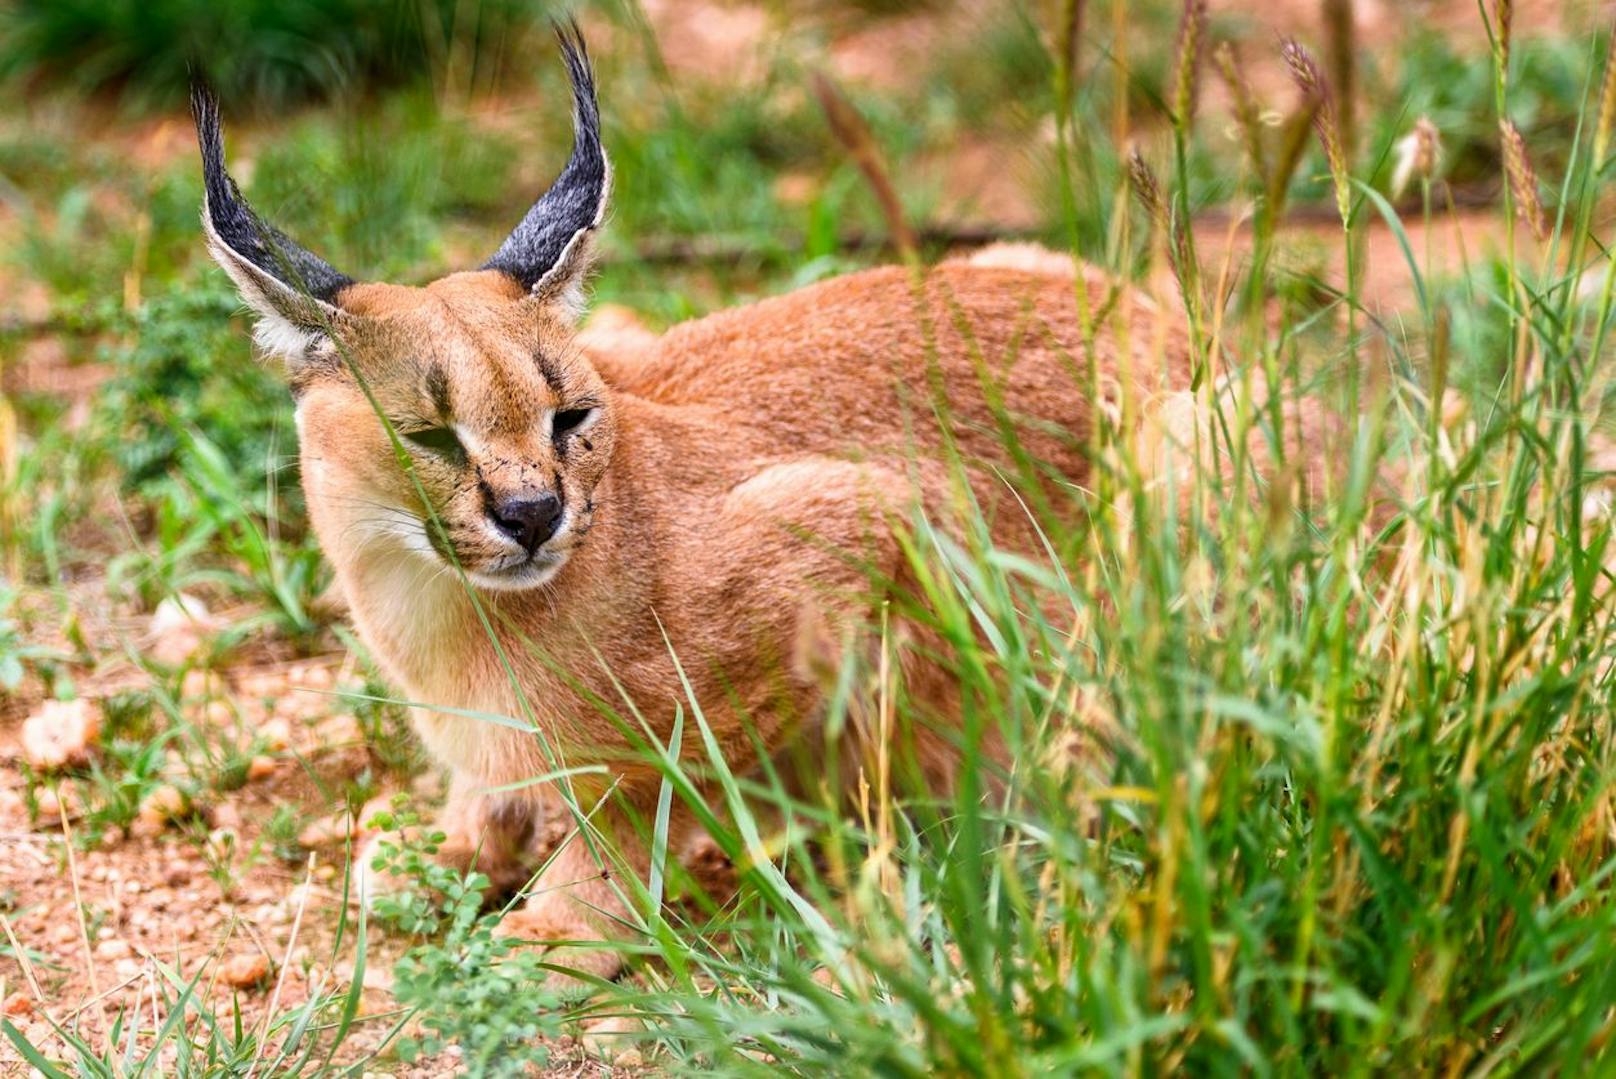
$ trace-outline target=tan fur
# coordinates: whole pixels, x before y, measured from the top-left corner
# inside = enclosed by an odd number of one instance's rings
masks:
[[[989,401],[1001,397],[1028,449],[1071,482],[1083,482],[1089,423],[1075,290],[1114,312],[1095,344],[1095,360],[1111,382],[1130,370],[1144,395],[1183,386],[1188,374],[1183,345],[1171,342],[1163,370],[1157,314],[1148,302],[1047,252],[1013,265],[982,258],[940,264],[920,284],[901,268],[874,269],[683,325],[624,351],[583,352],[563,315],[494,272],[456,274],[422,288],[357,285],[338,296],[346,355],[400,429],[439,423],[434,378],[470,453],[465,470],[412,452],[414,471],[439,513],[516,676],[513,685],[457,574],[427,540],[423,506],[358,381],[330,346],[296,371],[305,488],[313,521],[365,642],[411,701],[535,719],[549,741],[475,718],[418,708],[415,720],[426,746],[454,772],[447,857],[477,863],[505,884],[518,884],[560,836],[575,831],[552,783],[491,795],[487,790],[567,766],[605,764],[607,774],[578,776],[577,795],[587,809],[608,789],[650,821],[660,776],[634,758],[621,731],[589,700],[594,695],[628,717],[630,700],[660,741],[669,739],[677,706],[690,709],[673,657],[677,656],[733,769],[756,766],[749,727],[773,754],[815,719],[820,683],[809,641],[834,642],[871,591],[865,563],[887,577],[902,577],[891,521],[917,499],[945,518],[954,499],[932,392],[948,402],[951,436],[972,468],[973,493],[1005,542],[1029,543],[1022,509],[988,467],[1004,458]],[[576,833],[555,857],[511,929],[543,939],[618,936],[621,901]],[[496,588],[511,546],[489,530],[486,492],[560,492],[568,509],[563,529],[540,550],[556,562],[534,587]],[[622,846],[628,871],[644,877],[647,854],[625,814],[607,805],[594,822]],[[592,424],[558,448],[547,435],[549,413],[587,400],[600,406]],[[674,850],[692,847],[691,824],[676,813]],[[700,738],[687,726],[686,758],[701,758]],[[597,972],[615,971],[616,957],[596,954]],[[1123,364],[1120,338],[1139,353]]]

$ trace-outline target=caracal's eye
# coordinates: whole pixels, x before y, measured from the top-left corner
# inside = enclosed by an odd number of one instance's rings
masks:
[[[559,410],[554,413],[552,423],[552,437],[558,439],[575,429],[587,420],[594,410],[590,408],[580,408],[576,409]]]
[[[404,433],[403,437],[413,445],[444,458],[453,459],[464,457],[464,451],[459,439],[452,430],[446,427],[432,427]]]

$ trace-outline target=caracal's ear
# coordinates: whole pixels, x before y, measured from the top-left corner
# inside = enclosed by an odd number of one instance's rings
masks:
[[[557,303],[575,317],[583,307],[583,284],[591,259],[592,235],[604,219],[610,184],[610,166],[601,141],[599,108],[585,43],[575,22],[556,26],[573,93],[574,145],[570,159],[549,190],[542,195],[483,267],[510,275],[541,300]]]
[[[337,295],[354,281],[264,221],[247,204],[225,166],[217,98],[206,84],[197,79],[192,85],[191,100],[201,153],[204,176],[203,222],[211,254],[237,286],[243,299],[259,317],[254,336],[264,350],[295,360],[305,355],[311,345],[328,335],[343,316],[335,303]]]

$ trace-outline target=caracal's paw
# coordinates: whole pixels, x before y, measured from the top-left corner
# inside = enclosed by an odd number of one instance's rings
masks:
[[[550,987],[567,997],[588,996],[599,988],[598,982],[614,980],[624,970],[623,958],[612,942],[603,940],[600,933],[574,901],[551,894],[531,898],[527,904],[511,911],[500,921],[497,932],[501,936],[543,949],[545,961],[564,969],[551,973]]]

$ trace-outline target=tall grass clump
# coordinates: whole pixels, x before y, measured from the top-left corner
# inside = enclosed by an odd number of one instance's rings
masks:
[[[712,829],[743,878],[733,902],[645,908],[639,978],[603,992],[595,1008],[644,1020],[643,1041],[683,1068],[847,1074],[1577,1072],[1606,1061],[1616,1016],[1616,925],[1608,504],[1590,460],[1610,379],[1602,367],[1616,273],[1602,248],[1573,269],[1604,290],[1571,289],[1551,253],[1588,228],[1604,177],[1585,151],[1574,148],[1562,206],[1454,288],[1431,281],[1387,198],[1353,176],[1326,110],[1318,121],[1344,226],[1371,209],[1400,242],[1418,317],[1389,327],[1362,305],[1351,272],[1333,303],[1352,317],[1322,319],[1265,280],[1227,294],[1260,304],[1264,318],[1205,318],[1222,379],[1145,411],[1140,430],[1101,422],[1093,474],[1037,518],[1045,545],[1035,553],[997,548],[980,517],[902,522],[912,589],[875,618],[872,645],[846,651],[829,702],[825,738],[868,729],[896,732],[890,753],[833,773],[806,796],[773,774],[739,775],[716,754],[684,766],[659,753],[674,798],[719,791]],[[927,713],[903,685],[904,621],[920,624],[959,682],[964,711],[957,784],[946,793],[907,782],[901,733]],[[1136,158],[1135,185],[1159,222],[1183,204]],[[686,740],[703,729],[701,700],[682,701]],[[983,750],[993,730],[1016,750],[1003,768]],[[1343,378],[1363,387],[1355,411],[1328,390]],[[1121,319],[1099,311],[1095,333],[1121,333]],[[1171,259],[1194,252],[1155,231]],[[1516,165],[1514,213],[1530,202]]]
[[[1590,227],[1604,174],[1577,141],[1551,217],[1509,108],[1507,50],[1495,44],[1500,159],[1510,163],[1508,215],[1529,210],[1542,224],[1454,281],[1433,280],[1388,198],[1354,171],[1326,80],[1300,44],[1284,46],[1304,102],[1273,144],[1255,127],[1245,133],[1258,246],[1244,267],[1199,266],[1186,199],[1198,60],[1210,31],[1201,5],[1185,7],[1170,121],[1175,163],[1164,182],[1137,151],[1127,157],[1152,259],[1167,258],[1179,297],[1160,297],[1158,340],[1194,351],[1197,382],[1165,397],[1094,409],[1090,474],[1051,487],[1004,423],[1008,484],[1038,526],[1034,549],[1004,549],[962,486],[952,514],[894,520],[905,553],[904,582],[832,665],[823,720],[797,760],[745,771],[718,750],[698,697],[684,699],[666,744],[646,731],[642,750],[665,777],[656,817],[641,822],[654,859],[649,881],[613,874],[630,903],[634,973],[570,1014],[609,1020],[675,1070],[825,1074],[1572,1072],[1605,1064],[1616,1017],[1616,807],[1612,803],[1610,524],[1592,453],[1610,381],[1601,364],[1616,292],[1616,262],[1580,241],[1570,278],[1555,255]],[[1404,255],[1414,317],[1393,321],[1365,308],[1354,257],[1324,302],[1283,287],[1271,269],[1284,197],[1310,125],[1321,143],[1344,246],[1368,217],[1378,217]],[[908,737],[936,712],[903,678],[916,660],[947,666],[958,689],[957,772],[947,789],[919,784]],[[703,822],[741,880],[735,896],[710,896],[670,857],[667,828],[676,798]],[[1098,393],[1090,347],[1131,331],[1117,303],[1090,310],[1070,367]],[[1068,109],[1077,54],[1069,31],[1056,34],[1057,100]],[[1088,154],[1070,120],[1056,125],[1059,155]],[[575,827],[611,857],[587,806],[574,804]],[[1226,82],[1249,94],[1233,53],[1214,50]],[[440,1030],[449,1013],[425,998],[416,1005]],[[1062,25],[1080,26],[1083,5],[1067,5]]]

